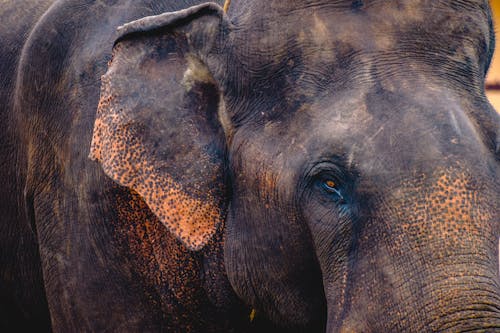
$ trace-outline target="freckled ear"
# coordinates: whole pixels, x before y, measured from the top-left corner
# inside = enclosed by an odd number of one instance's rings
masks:
[[[224,31],[225,19],[221,8],[213,4],[206,4],[182,11],[146,18],[121,27],[122,35],[115,45],[108,71],[102,78],[101,96],[94,128],[90,157],[100,163],[105,173],[117,183],[132,189],[141,195],[150,208],[170,231],[190,249],[197,250],[204,246],[214,233],[218,225],[225,217],[228,200],[224,170],[225,162],[225,136],[217,116],[221,97],[219,89],[203,59],[210,59],[211,64],[218,61],[212,54]]]

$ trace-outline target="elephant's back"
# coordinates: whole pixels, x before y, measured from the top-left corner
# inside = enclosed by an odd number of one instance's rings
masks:
[[[41,17],[55,0],[18,1],[10,0],[2,0],[0,3],[0,70],[1,75],[0,78],[1,89],[0,94],[4,97],[8,87],[11,87],[15,77],[14,75],[22,48],[31,31]],[[5,105],[2,103],[1,108]]]
[[[13,147],[17,145],[17,137],[15,137],[15,117],[13,113],[13,97],[17,73],[21,52],[31,32],[36,24],[54,1],[50,0],[24,1],[4,0],[0,2],[0,116],[0,157],[1,177],[5,177],[5,170],[12,169],[12,160],[14,151]]]

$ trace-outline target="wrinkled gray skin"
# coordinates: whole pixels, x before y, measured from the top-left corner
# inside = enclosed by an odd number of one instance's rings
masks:
[[[249,310],[287,331],[367,332],[500,331],[500,294],[498,264],[500,176],[499,149],[500,119],[484,96],[484,79],[494,47],[490,8],[487,0],[344,1],[233,1],[227,16],[216,5],[140,20],[113,34],[113,26],[163,9],[134,12],[118,5],[106,13],[101,3],[83,7],[61,2],[50,10],[25,46],[13,95],[19,119],[16,125],[23,144],[1,160],[16,158],[19,183],[8,187],[12,193],[24,193],[24,203],[19,208],[14,201],[1,207],[28,216],[29,220],[8,215],[8,221],[32,222],[42,262],[43,281],[54,330],[104,330],[237,331],[247,323]],[[157,179],[170,179],[185,196],[212,203],[222,219],[214,232],[183,234],[187,225],[204,223],[164,217],[149,189]],[[111,129],[101,132],[97,122],[92,155],[102,166],[87,159],[98,97],[99,76],[104,73],[112,41],[118,37],[97,117]],[[175,197],[167,197],[172,215],[187,204],[174,201],[184,197],[175,192]],[[123,156],[112,149],[123,145],[135,148]],[[144,201],[111,180],[142,193]],[[155,211],[167,228],[162,227],[145,205]],[[128,172],[145,166],[150,174]],[[80,20],[66,20],[70,12]]]
[[[14,132],[15,115],[12,111],[13,98],[12,94],[15,83],[15,71],[20,55],[22,47],[35,23],[53,1],[31,1],[20,4],[16,1],[2,1],[0,7],[0,147],[0,168],[1,172],[0,185],[0,218],[0,297],[0,331],[11,331],[14,327],[21,331],[26,331],[30,326],[29,322],[35,322],[41,330],[46,330],[50,325],[44,291],[36,238],[25,218],[23,209],[16,204],[23,201],[22,178],[26,177],[24,168],[20,168],[16,162],[20,148],[19,138]]]

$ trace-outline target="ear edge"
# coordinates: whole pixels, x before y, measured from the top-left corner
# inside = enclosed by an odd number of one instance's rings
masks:
[[[212,15],[218,17],[222,21],[226,21],[226,15],[223,9],[218,4],[211,2],[206,3],[194,6],[175,12],[168,12],[163,14],[145,17],[125,24],[117,28],[118,36],[114,43],[114,47],[123,40],[128,38],[157,30],[162,30],[167,29],[171,26],[176,26],[183,25],[189,22],[194,18],[206,15]]]

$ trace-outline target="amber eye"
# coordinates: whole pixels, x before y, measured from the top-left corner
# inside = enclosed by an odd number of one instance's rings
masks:
[[[339,189],[337,183],[333,180],[331,179],[327,179],[322,181],[322,186],[324,190],[329,193],[337,196],[342,199],[343,199],[343,197]]]
[[[325,187],[333,189],[335,189],[336,185],[336,183],[332,180],[327,180],[324,182],[325,186]]]

